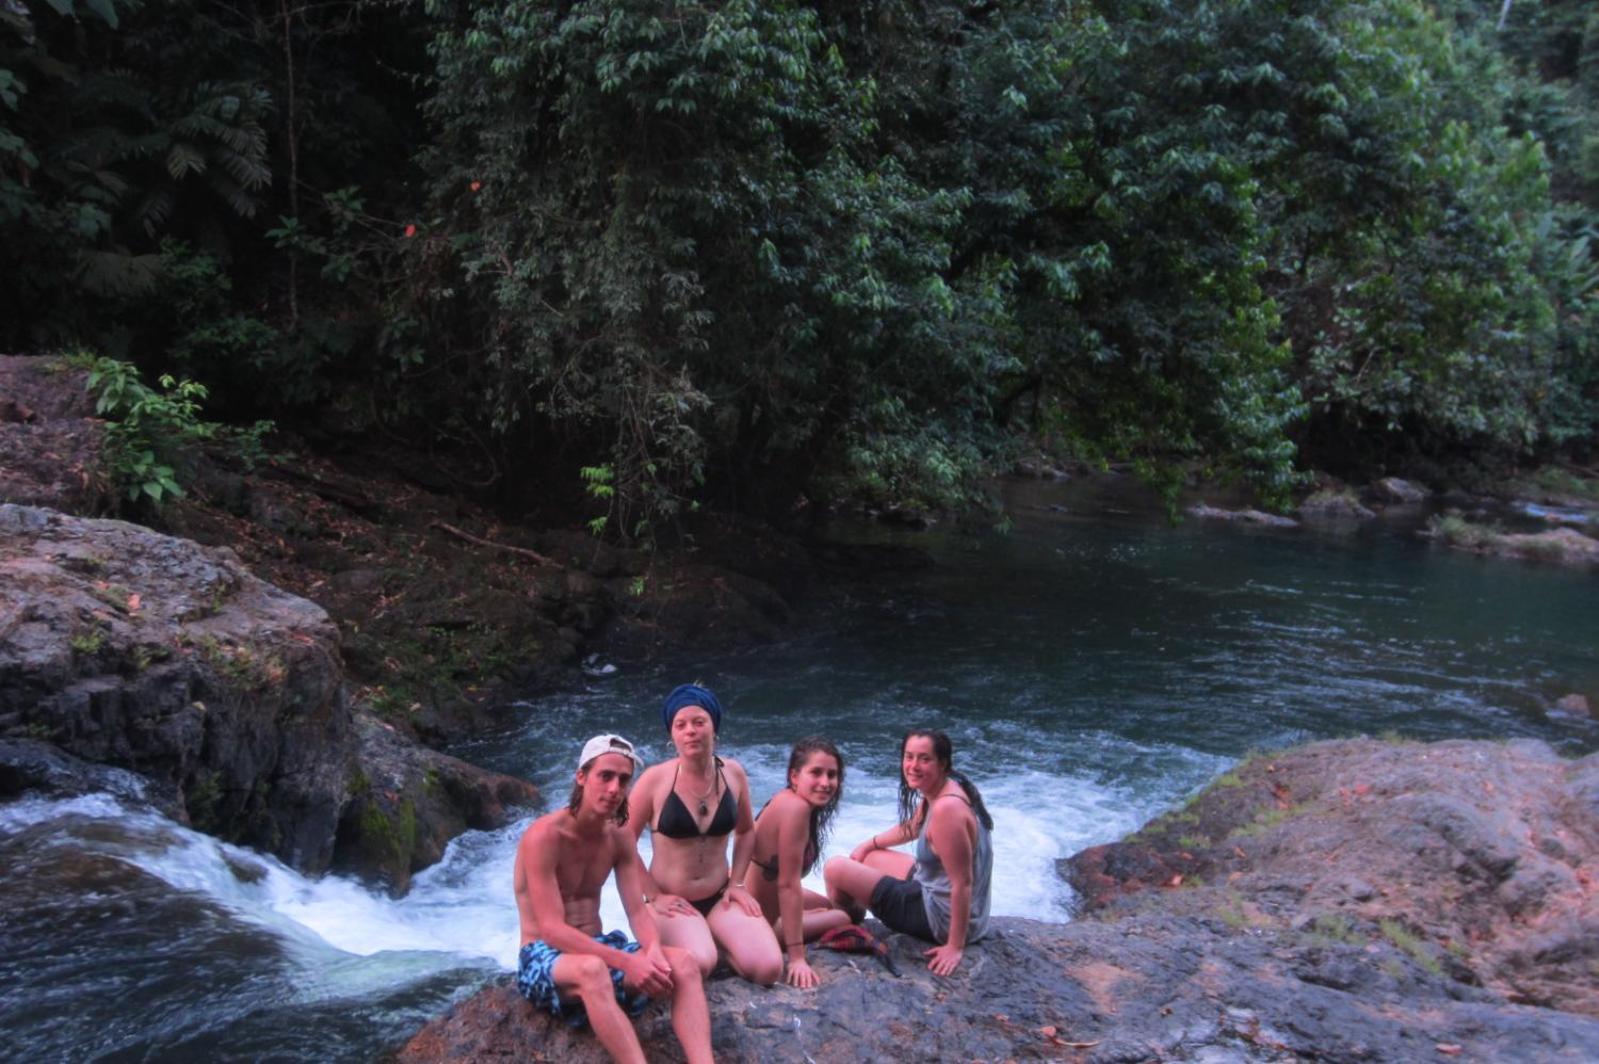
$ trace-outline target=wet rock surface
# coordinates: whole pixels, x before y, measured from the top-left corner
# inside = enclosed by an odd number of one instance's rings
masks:
[[[403,895],[409,888],[412,875],[439,861],[450,840],[466,829],[489,830],[502,826],[513,816],[538,806],[539,792],[529,781],[489,771],[416,743],[387,722],[363,713],[355,720],[358,744],[349,800],[340,815],[333,868],[377,878],[393,895]]]
[[[1495,525],[1474,523],[1453,513],[1434,520],[1421,535],[1452,548],[1486,556],[1552,564],[1581,569],[1599,565],[1599,540],[1573,528],[1562,527],[1540,532],[1505,532]]]
[[[1315,491],[1298,505],[1297,511],[1301,518],[1318,521],[1365,521],[1376,516],[1374,511],[1362,504],[1358,496],[1350,489],[1342,487],[1332,487]]]
[[[1385,477],[1373,482],[1366,491],[1369,500],[1382,505],[1415,505],[1423,503],[1431,494],[1427,488],[1419,484],[1396,477]]]
[[[1224,521],[1275,528],[1295,528],[1299,526],[1299,522],[1293,518],[1269,513],[1255,509],[1223,509],[1200,503],[1189,507],[1186,511],[1188,516],[1198,519],[1216,521]]]
[[[1587,1060],[1599,1058],[1599,930],[1595,886],[1599,863],[1599,755],[1566,762],[1541,743],[1323,743],[1251,761],[1218,780],[1185,809],[1173,811],[1121,843],[1091,848],[1061,863],[1083,902],[1079,918],[1065,925],[1003,918],[950,979],[935,979],[923,964],[919,942],[887,936],[903,978],[892,977],[871,958],[810,951],[824,982],[820,990],[761,989],[727,976],[707,984],[719,1060],[904,1059],[909,1049],[934,1060],[1222,1061]],[[530,1008],[506,984],[485,989],[421,1031],[398,1054],[406,1062],[506,1059],[599,1061],[605,1059],[589,1033],[573,1031]],[[638,1022],[650,1059],[681,1060],[664,1007],[656,1006]]]
[[[321,607],[252,576],[228,548],[207,548],[126,522],[73,517],[45,508],[0,504],[0,788],[11,794],[28,787],[69,794],[98,789],[132,793],[117,768],[148,781],[150,801],[201,830],[275,854],[296,868],[316,872],[332,866],[336,842],[343,843],[342,867],[396,881],[438,854],[442,836],[503,819],[505,803],[532,801],[532,788],[397,741],[387,749],[364,738],[382,726],[356,712],[343,684],[338,631]],[[368,811],[386,805],[410,811],[399,832]],[[365,836],[382,828],[378,844]]]
[[[1564,527],[1538,533],[1506,533],[1489,536],[1473,547],[1466,547],[1480,553],[1582,567],[1599,565],[1599,540],[1570,528]]]
[[[321,608],[252,577],[230,551],[208,549],[125,522],[74,518],[46,509],[0,504],[0,728],[9,736],[43,739],[77,758],[129,768],[181,794],[185,818],[196,826],[277,854],[300,868],[327,868],[337,815],[345,799],[351,711],[341,688],[336,631]]]

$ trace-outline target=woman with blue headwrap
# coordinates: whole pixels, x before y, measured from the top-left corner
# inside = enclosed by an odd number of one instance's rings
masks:
[[[724,710],[713,692],[695,683],[675,687],[662,705],[662,719],[678,756],[645,770],[632,790],[629,826],[636,838],[648,827],[652,834],[652,859],[646,875],[646,893],[654,909],[663,944],[689,949],[707,975],[715,968],[719,946],[731,966],[743,977],[768,986],[782,976],[783,960],[776,936],[757,902],[743,886],[754,845],[753,820],[747,775],[737,761],[716,756],[716,744]],[[731,864],[726,842],[733,836]]]

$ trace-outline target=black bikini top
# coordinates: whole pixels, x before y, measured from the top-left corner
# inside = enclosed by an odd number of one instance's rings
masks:
[[[697,822],[676,792],[675,786],[681,762],[674,771],[673,786],[662,805],[661,811],[653,831],[658,834],[672,839],[689,839],[705,837],[725,837],[732,832],[736,824],[736,804],[722,772],[721,761],[717,758],[717,776],[723,786],[723,793],[711,822],[703,832],[699,828]]]

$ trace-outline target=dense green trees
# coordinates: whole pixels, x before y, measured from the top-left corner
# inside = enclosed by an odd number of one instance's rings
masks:
[[[404,5],[339,0],[299,5],[280,0],[220,6],[196,0],[39,0],[0,9],[0,268],[9,282],[0,289],[0,344],[22,351],[76,343],[205,380],[238,413],[291,408],[331,398],[331,382],[367,376],[379,317],[375,287],[346,264],[372,250],[348,235],[365,195],[379,195],[390,209],[409,201],[409,163],[421,130],[412,78],[394,66],[407,61],[417,73],[423,58],[421,21]],[[387,256],[400,226],[391,224],[380,238]],[[336,253],[315,255],[332,235],[340,239]],[[326,279],[317,272],[338,259]]]
[[[204,381],[236,411],[403,420],[482,445],[505,486],[588,486],[613,534],[632,537],[700,502],[775,513],[803,495],[915,506],[970,502],[986,469],[1022,437],[1048,436],[1084,455],[1128,459],[1165,483],[1196,462],[1281,496],[1308,463],[1352,472],[1517,460],[1592,447],[1599,408],[1591,231],[1599,179],[1599,22],[1577,1],[1517,4],[1500,30],[1500,0],[1038,0],[1000,5],[952,0],[696,4],[619,0],[213,5],[49,0],[0,11],[0,197],[8,347],[81,341]]]

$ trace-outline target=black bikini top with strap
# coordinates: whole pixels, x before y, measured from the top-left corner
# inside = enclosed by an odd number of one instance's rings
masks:
[[[662,805],[661,811],[653,830],[656,834],[675,839],[689,839],[705,837],[725,837],[732,832],[736,824],[736,804],[722,772],[721,761],[717,758],[717,776],[723,786],[723,793],[710,824],[701,832],[695,819],[676,792],[675,787],[681,761],[675,771],[672,788]]]
[[[779,878],[781,861],[778,854],[774,852],[771,858],[766,861],[752,857],[751,863],[760,868],[764,879],[770,882],[774,882]],[[814,864],[816,853],[814,845],[808,842],[805,848],[801,864],[802,870]]]

